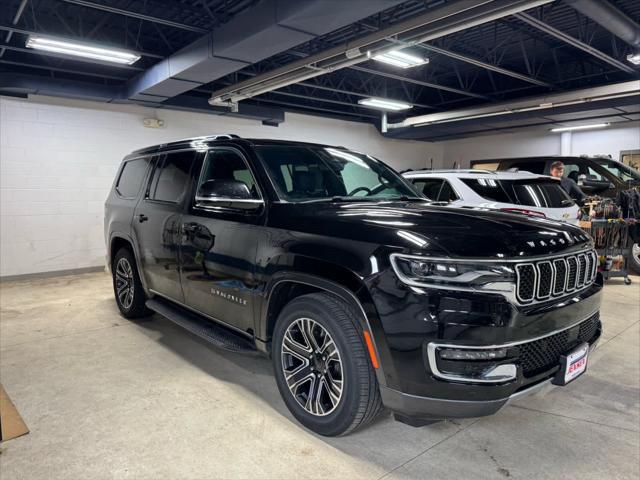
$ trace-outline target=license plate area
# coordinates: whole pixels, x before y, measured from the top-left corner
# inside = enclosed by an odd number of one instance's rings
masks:
[[[584,373],[587,368],[589,349],[588,343],[583,343],[568,353],[560,357],[560,368],[552,382],[553,384],[562,386],[567,384],[574,380]]]

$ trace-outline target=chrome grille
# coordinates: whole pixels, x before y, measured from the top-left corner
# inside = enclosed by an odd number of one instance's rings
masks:
[[[529,263],[516,264],[517,290],[517,300],[522,303],[530,303],[534,301],[542,301],[552,297],[560,297],[578,289],[585,288],[594,282],[597,272],[597,264],[598,258],[594,250],[582,254],[571,255]]]

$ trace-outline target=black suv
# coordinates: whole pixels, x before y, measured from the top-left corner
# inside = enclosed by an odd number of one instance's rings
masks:
[[[140,317],[155,311],[214,344],[240,353],[264,353],[272,358],[277,385],[288,408],[302,424],[323,435],[343,435],[369,422],[384,405],[402,422],[418,425],[441,419],[493,414],[509,401],[550,383],[563,385],[585,371],[588,353],[602,334],[599,310],[602,284],[591,239],[579,229],[563,223],[502,213],[458,209],[432,204],[417,195],[402,177],[374,157],[337,147],[283,141],[253,140],[224,135],[184,140],[136,151],[124,159],[106,204],[105,233],[117,305],[126,318]]]

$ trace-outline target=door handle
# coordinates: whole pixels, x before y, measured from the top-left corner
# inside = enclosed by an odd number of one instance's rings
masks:
[[[142,223],[148,220],[148,218],[147,216],[143,214],[139,214],[138,216],[138,220],[141,224]]]

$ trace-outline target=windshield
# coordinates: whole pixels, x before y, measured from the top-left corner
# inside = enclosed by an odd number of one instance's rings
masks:
[[[564,190],[558,181],[549,179],[505,180],[478,178],[476,179],[461,179],[464,183],[485,199],[501,203],[508,203],[547,208],[565,208],[574,205],[573,201]]]
[[[281,198],[291,202],[298,202],[328,200],[372,200],[410,198],[420,199],[410,186],[396,173],[380,161],[370,156],[338,148],[288,145],[270,145],[268,146],[257,146],[255,150],[262,161]]]
[[[604,159],[594,159],[597,163],[611,173],[624,182],[632,181],[636,182],[640,181],[640,172],[621,163],[612,160]]]

